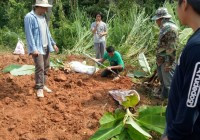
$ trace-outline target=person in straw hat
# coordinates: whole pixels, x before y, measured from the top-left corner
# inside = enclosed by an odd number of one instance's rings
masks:
[[[50,34],[49,28],[46,21],[45,16],[44,16],[50,6],[51,7],[53,6],[48,3],[48,0],[36,0],[35,6],[34,4],[33,6],[33,10],[26,15],[24,21],[25,27],[26,41],[27,39],[28,53],[33,56],[32,57],[34,61],[35,67],[35,87],[37,91],[37,97],[42,98],[40,97],[44,97],[43,90],[47,91],[49,94],[53,91],[45,85],[46,84],[46,80],[47,74],[50,64],[49,57],[49,53],[54,51],[54,49],[57,53],[59,51],[57,46]]]
[[[156,12],[155,16],[151,19],[154,20],[155,20],[160,29],[159,40],[157,46],[156,56],[157,70],[159,79],[161,83],[161,94],[158,96],[163,99],[167,98],[169,93],[171,81],[174,73],[175,65],[176,52],[178,36],[178,29],[174,22],[171,20],[171,16],[168,12],[166,8],[159,8]]]

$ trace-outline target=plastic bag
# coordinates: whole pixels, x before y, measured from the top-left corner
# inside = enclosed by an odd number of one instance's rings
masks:
[[[19,39],[18,38],[18,43],[17,44],[14,52],[13,53],[13,54],[17,54],[17,55],[21,54],[24,55],[25,53],[24,49],[24,45],[22,41]]]
[[[69,63],[71,69],[76,72],[87,74],[91,75],[95,73],[97,71],[96,67],[92,66],[89,66],[78,61],[73,61]]]

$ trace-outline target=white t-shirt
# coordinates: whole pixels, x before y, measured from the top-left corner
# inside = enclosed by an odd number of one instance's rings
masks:
[[[37,17],[37,21],[38,19],[39,26],[41,33],[43,46],[45,49],[48,45],[48,41],[47,32],[47,25],[45,17],[43,16],[36,15]]]
[[[107,31],[107,28],[106,23],[105,23],[102,21],[101,21],[98,26],[97,29],[96,33],[94,35],[94,43],[106,42],[104,41],[106,41],[105,36],[105,35],[101,37],[99,34]],[[96,22],[93,22],[91,25],[91,30],[95,30],[94,29],[96,26]]]

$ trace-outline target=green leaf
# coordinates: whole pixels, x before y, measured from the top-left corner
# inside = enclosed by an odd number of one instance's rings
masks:
[[[163,116],[157,115],[153,115],[149,114],[151,115],[147,115],[139,119],[138,118],[138,123],[139,123],[143,126],[150,130],[156,131],[157,132],[161,134],[163,134],[165,128],[166,122],[165,117]]]
[[[102,118],[101,118],[99,122],[100,122],[100,125],[103,125],[108,123],[113,122],[116,120],[112,113],[108,112],[109,113],[105,113]]]
[[[116,123],[116,124],[109,128],[104,128],[100,127],[98,131],[89,139],[91,140],[107,140],[121,133],[121,132],[124,128],[124,126],[122,122],[118,123]]]
[[[11,70],[10,73],[14,76],[15,76],[30,75],[34,73],[35,70],[35,66],[31,65],[24,65],[20,67],[21,68]]]
[[[113,137],[115,138],[111,138],[111,140],[119,140],[119,138],[117,137]]]
[[[192,34],[193,32],[194,31],[190,28],[186,28],[180,32],[179,39],[181,43],[182,44],[186,44],[187,41]]]
[[[147,139],[152,138],[150,134],[145,131],[134,121],[132,117],[129,117],[126,122],[126,125],[128,129],[128,132],[131,138],[135,140],[149,140]]]
[[[115,110],[114,116],[116,120],[123,120],[124,117],[126,113],[125,110],[121,109],[120,109],[119,108]]]
[[[57,66],[54,62],[50,61],[50,67],[56,68]]]
[[[146,58],[143,52],[139,54],[138,59],[140,65],[144,71],[149,73],[150,74],[151,74],[151,70],[149,66],[149,63],[148,63]]]
[[[125,111],[120,109],[116,109],[114,115],[113,114],[109,112],[104,114],[103,117],[99,120],[101,121],[99,121],[102,128],[108,128],[112,126],[117,122],[122,121],[125,115]]]
[[[16,64],[12,64],[6,67],[2,70],[3,73],[7,73],[14,69],[17,69],[21,67],[21,65]]]
[[[125,108],[134,107],[137,105],[140,100],[140,97],[138,93],[136,93],[132,95],[126,97],[126,101],[123,101],[122,104]]]
[[[120,140],[135,140],[131,138],[128,132],[128,129],[126,128],[122,131],[123,132],[116,137]]]
[[[141,106],[138,110],[139,114],[138,118],[140,118],[150,114],[151,115],[159,115],[164,116],[166,111],[166,107],[160,106]]]
[[[64,65],[62,61],[60,59],[56,59],[56,62],[61,65]]]
[[[144,72],[140,71],[134,71],[134,77],[139,78],[147,76],[146,75]]]
[[[63,68],[64,66],[63,62],[61,60],[57,59],[51,59],[50,62],[50,67],[57,69],[58,68]]]

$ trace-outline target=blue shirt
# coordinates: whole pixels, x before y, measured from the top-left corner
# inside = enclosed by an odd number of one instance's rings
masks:
[[[41,31],[37,18],[34,12],[35,11],[32,11],[26,15],[24,21],[25,27],[25,31],[26,37],[28,48],[28,52],[29,54],[34,52],[35,51],[39,51],[40,54],[45,54],[43,47]],[[56,44],[52,38],[49,30],[48,26],[46,26],[47,28],[47,32],[48,44],[49,50],[50,52],[54,51],[53,46]]]
[[[168,139],[171,140],[200,140],[200,99],[199,97],[200,93],[200,29],[193,34],[186,45],[178,62],[174,76],[172,82],[169,97],[166,116],[167,122],[167,131]]]

